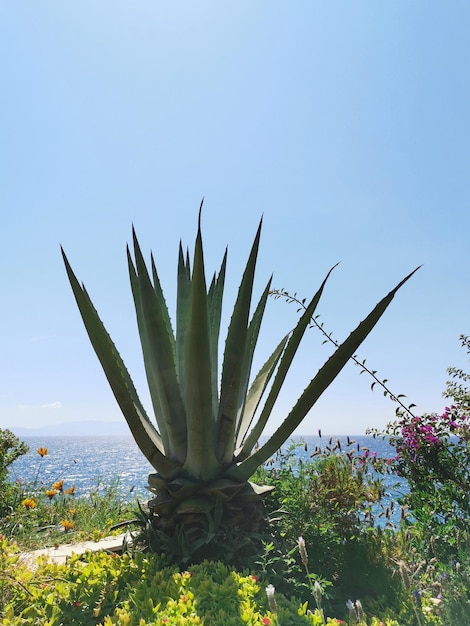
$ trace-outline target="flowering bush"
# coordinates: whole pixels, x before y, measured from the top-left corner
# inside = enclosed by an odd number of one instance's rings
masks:
[[[396,455],[388,470],[406,479],[409,489],[402,502],[409,510],[411,519],[424,533],[428,549],[436,551],[436,538],[448,548],[456,545],[456,530],[468,531],[470,518],[470,390],[465,386],[470,380],[470,375],[460,369],[451,367],[447,370],[451,378],[443,395],[452,401],[442,412],[415,416],[410,413],[398,413],[398,420],[388,425],[384,433],[396,450]],[[470,338],[463,335],[459,339],[470,355]]]
[[[441,414],[432,414],[415,417],[402,416],[400,420],[389,427],[387,433],[391,443],[396,448],[396,457],[388,469],[407,479],[410,491],[403,500],[415,518],[425,513],[427,524],[444,525],[450,522],[456,527],[467,528],[470,516],[469,480],[470,476],[470,407],[451,405]]]
[[[401,573],[406,572],[404,579],[406,588],[415,600],[414,607],[422,619],[442,619],[443,623],[465,625],[470,623],[470,402],[470,391],[466,385],[470,380],[470,375],[457,368],[447,368],[451,378],[443,395],[451,401],[442,412],[415,416],[409,412],[397,412],[398,419],[392,423],[380,434],[389,440],[396,452],[390,463],[377,465],[376,469],[384,473],[392,474],[406,480],[407,488],[399,499],[404,512],[397,538],[397,546],[401,553]],[[470,338],[461,335],[461,341],[470,355]]]

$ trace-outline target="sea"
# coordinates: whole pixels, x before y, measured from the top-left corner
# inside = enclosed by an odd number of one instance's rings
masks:
[[[89,497],[93,494],[102,494],[112,488],[121,501],[135,502],[136,498],[145,502],[151,495],[146,488],[148,475],[155,471],[143,455],[131,435],[81,436],[59,436],[26,436],[21,438],[29,447],[29,452],[15,461],[8,470],[11,482],[19,481],[25,484],[50,488],[55,481],[64,480],[63,489],[75,487],[75,497]],[[382,439],[364,435],[353,437],[337,436],[317,436],[292,437],[281,449],[280,453],[285,453],[290,449],[297,458],[308,461],[317,447],[329,447],[339,450],[338,441],[342,451],[355,450],[361,452],[366,449],[380,458],[388,458],[394,455],[394,448]],[[406,490],[406,485],[401,483],[398,491],[393,485],[396,481],[396,476],[385,482],[386,492],[385,501],[394,499],[401,492]],[[272,466],[279,462],[279,455],[275,455],[268,463]],[[47,448],[47,455],[41,456],[37,451],[41,448]]]

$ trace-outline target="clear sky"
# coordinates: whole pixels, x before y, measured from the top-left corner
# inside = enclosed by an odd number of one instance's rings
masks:
[[[272,272],[274,286],[310,298],[331,266],[338,262],[318,309],[326,329],[343,340],[384,294],[420,263],[424,265],[402,290],[357,354],[421,411],[442,410],[447,366],[467,366],[466,356],[458,342],[459,333],[469,333],[470,49],[468,0],[307,1],[245,0],[232,1],[84,0],[77,2],[15,0],[0,3],[0,77],[1,327],[2,383],[0,387],[0,427],[32,427],[83,420],[115,421],[122,418],[84,330],[59,254],[62,243],[78,277],[83,281],[131,373],[145,405],[150,410],[127,272],[125,248],[134,224],[145,254],[153,250],[170,310],[174,310],[178,242],[193,246],[199,203],[204,195],[203,232],[208,270],[218,269],[226,244],[229,250],[224,330],[259,218],[264,216],[256,289],[259,294]],[[297,433],[361,434],[368,427],[382,427],[394,416],[395,406],[352,364],[344,370],[307,417]],[[317,330],[309,330],[268,428],[272,432],[330,353]],[[295,306],[272,299],[259,344],[258,366],[297,319]]]

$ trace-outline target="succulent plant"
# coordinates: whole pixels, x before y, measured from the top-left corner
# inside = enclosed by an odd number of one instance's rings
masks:
[[[219,270],[207,287],[204,263],[200,211],[192,265],[180,242],[178,263],[176,329],[174,333],[153,256],[147,269],[134,229],[133,234],[134,259],[127,247],[129,273],[145,367],[155,421],[146,413],[126,367],[97,313],[84,286],[79,283],[63,251],[65,266],[87,332],[113,392],[137,444],[156,472],[149,475],[149,488],[154,496],[150,502],[146,525],[153,530],[157,548],[165,544],[182,562],[198,552],[201,558],[212,555],[213,545],[228,561],[236,543],[246,543],[259,536],[264,524],[263,498],[272,487],[255,485],[249,481],[256,469],[270,458],[291,435],[372,329],[408,276],[383,298],[318,371],[274,434],[258,449],[257,443],[266,425],[300,342],[316,308],[331,270],[306,308],[294,329],[280,340],[256,376],[251,378],[253,357],[271,285],[270,279],[252,312],[252,292],[261,231],[260,222],[243,275],[228,328],[219,383],[219,339],[227,255],[226,251]]]

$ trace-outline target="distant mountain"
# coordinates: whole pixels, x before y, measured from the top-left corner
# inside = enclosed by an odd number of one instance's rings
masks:
[[[106,422],[87,420],[77,422],[62,423],[35,428],[13,427],[9,429],[18,437],[31,436],[94,436],[119,435],[131,435],[129,428],[125,422]]]

